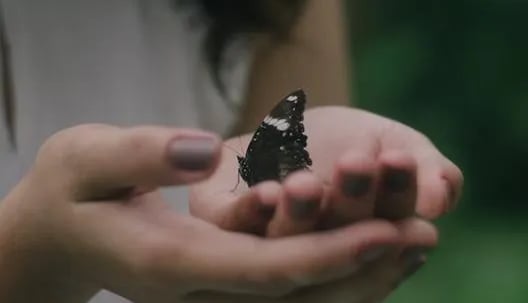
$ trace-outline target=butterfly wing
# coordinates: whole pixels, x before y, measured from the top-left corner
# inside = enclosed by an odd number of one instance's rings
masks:
[[[264,119],[256,131],[247,149],[246,156],[238,158],[240,166],[239,171],[242,178],[251,186],[259,182],[267,180],[274,180],[281,181],[291,172],[301,169],[305,169],[312,164],[309,154],[306,150],[307,138],[304,134],[303,115],[305,109],[306,97],[302,90],[298,90],[290,94],[280,101]]]

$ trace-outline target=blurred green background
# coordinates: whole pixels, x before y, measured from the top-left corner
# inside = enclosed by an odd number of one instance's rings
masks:
[[[399,120],[427,134],[445,154],[463,169],[465,176],[464,195],[457,211],[438,221],[441,233],[440,247],[430,255],[428,264],[390,298],[388,303],[439,302],[494,302],[528,303],[528,124],[528,0],[447,0],[441,1],[395,0],[347,0],[349,16],[354,75],[353,87],[356,94],[356,105]]]

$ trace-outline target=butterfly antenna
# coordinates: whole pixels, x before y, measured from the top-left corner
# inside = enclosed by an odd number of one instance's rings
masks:
[[[233,152],[238,156],[242,156],[237,150],[230,146],[225,143],[223,143],[223,147],[224,146]]]
[[[234,193],[240,183],[240,175],[241,174],[237,173],[237,182],[235,186],[229,191],[232,193]]]
[[[237,173],[237,182],[234,188],[233,188],[231,192],[234,192],[237,188],[240,183],[240,173]],[[239,147],[241,151],[242,149],[242,141],[241,136],[238,136]]]
[[[242,150],[243,150],[242,147],[242,143],[241,136],[238,136],[239,149]]]
[[[224,143],[223,145],[235,153],[237,156],[242,157],[243,157],[242,153],[241,153],[234,148]],[[240,183],[240,175],[237,171],[237,182],[233,188],[229,191],[232,193],[235,191]],[[242,143],[241,138],[239,135],[238,138],[239,144],[240,150],[242,146]]]

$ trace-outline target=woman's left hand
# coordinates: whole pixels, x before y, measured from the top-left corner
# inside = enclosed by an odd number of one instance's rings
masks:
[[[265,182],[250,189],[244,184],[237,185],[238,176],[236,156],[231,149],[239,147],[242,153],[252,136],[244,136],[226,141],[221,163],[215,174],[208,180],[191,188],[191,214],[209,221],[224,229],[253,233],[271,237],[279,237],[325,229],[330,229],[375,217],[394,221],[417,215],[429,219],[434,219],[454,208],[462,187],[462,175],[459,169],[439,152],[425,136],[402,124],[364,111],[343,107],[319,107],[305,112],[305,126],[308,139],[308,150],[313,161],[312,173],[302,172],[293,174],[281,185],[274,182]],[[378,302],[391,292],[393,287],[424,262],[423,250],[433,247],[436,243],[436,230],[426,222],[416,219],[408,219],[399,223],[403,225],[401,241],[398,249],[363,268],[356,275],[343,280],[308,288],[304,291],[288,298],[287,302],[306,302],[307,294],[312,298],[335,298],[329,302]]]
[[[370,217],[397,219],[416,214],[427,219],[435,219],[453,209],[461,193],[463,176],[459,168],[440,153],[427,137],[413,129],[395,121],[365,111],[345,107],[329,106],[306,110],[304,122],[308,139],[308,150],[313,161],[312,172],[316,180],[298,180],[292,176],[291,187],[294,192],[298,186],[301,195],[314,195],[319,185],[324,188],[324,214],[318,217],[319,226],[337,226]],[[259,218],[269,213],[279,202],[274,198],[279,186],[270,182],[263,184],[259,190],[266,198],[264,202],[254,198],[257,187],[250,191],[238,176],[238,164],[234,150],[240,150],[240,155],[244,153],[252,134],[226,140],[220,166],[212,177],[191,188],[191,211],[194,215],[208,220],[225,229],[244,230],[262,233],[265,226],[267,234],[285,234],[274,229],[282,225],[295,224],[289,220],[278,222],[281,213],[280,206],[274,217],[273,227],[268,227],[268,221],[263,225],[255,226]],[[307,186],[302,182],[313,182]],[[258,215],[254,210],[261,210]]]

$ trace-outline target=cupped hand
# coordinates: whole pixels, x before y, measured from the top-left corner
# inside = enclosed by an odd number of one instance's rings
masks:
[[[318,216],[319,224],[334,226],[371,217],[398,219],[415,214],[427,219],[434,219],[454,209],[461,192],[463,180],[461,171],[436,148],[427,137],[413,129],[397,122],[365,111],[344,107],[330,106],[306,110],[304,122],[308,139],[308,150],[313,161],[312,171],[317,180],[305,185],[297,185],[295,191],[300,195],[322,196],[325,203],[323,216]],[[224,143],[224,152],[218,169],[212,177],[192,188],[191,211],[195,215],[206,219],[224,228],[237,230],[257,221],[253,216],[255,208],[268,216],[278,202],[279,185],[262,184],[265,189],[259,190],[262,199],[255,199],[255,188],[248,190],[247,186],[238,176],[237,149],[243,154],[252,134],[248,134],[228,140]]]
[[[391,120],[364,111],[342,107],[322,107],[308,110],[305,115],[306,133],[308,137],[308,148],[314,163],[310,173],[302,172],[293,174],[281,185],[274,182],[265,182],[250,189],[243,183],[238,184],[236,155],[233,150],[244,151],[252,135],[246,135],[226,141],[223,156],[219,168],[211,178],[193,187],[191,194],[191,211],[194,215],[205,219],[224,229],[247,232],[269,237],[281,237],[321,230],[328,230],[359,221],[370,222],[365,219],[380,218],[398,220],[416,215],[429,219],[433,219],[453,209],[460,194],[463,179],[460,170],[439,152],[427,138],[413,129]],[[414,218],[394,224],[397,229],[400,224],[407,224],[394,253],[383,256],[344,280],[315,287],[306,288],[295,296],[290,296],[288,302],[305,302],[307,294],[312,298],[335,298],[334,302],[376,302],[385,297],[395,285],[425,262],[424,250],[433,247],[436,242],[436,231],[427,223]]]
[[[220,140],[213,135],[195,130],[159,128],[155,127],[121,128],[103,125],[85,125],[63,131],[50,138],[40,150],[34,165],[23,180],[0,202],[0,302],[31,302],[45,299],[50,302],[83,302],[101,288],[106,288],[136,302],[176,302],[180,300],[198,300],[212,294],[220,300],[226,298],[237,300],[244,297],[284,299],[306,287],[349,278],[373,258],[396,249],[403,238],[429,246],[434,244],[434,228],[420,222],[409,222],[410,226],[418,224],[420,232],[408,237],[409,228],[380,220],[374,220],[325,232],[306,234],[277,239],[269,239],[221,229],[209,222],[172,212],[160,197],[156,189],[162,186],[180,185],[204,180],[212,174],[220,161]],[[215,200],[209,196],[212,208]]]

